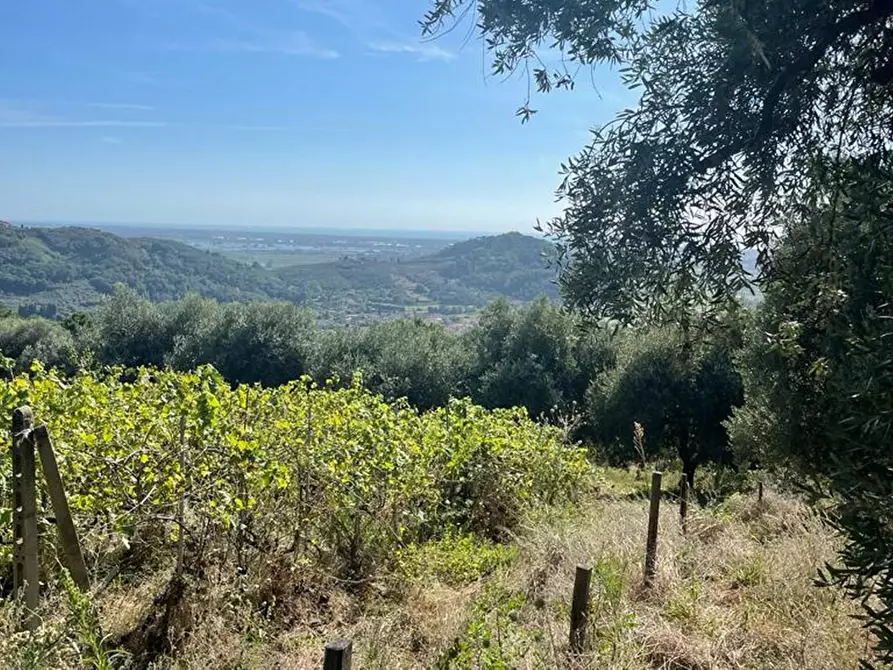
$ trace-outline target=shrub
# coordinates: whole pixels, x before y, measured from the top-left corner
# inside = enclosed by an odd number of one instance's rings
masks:
[[[360,583],[393,563],[396,550],[456,531],[494,538],[515,525],[524,510],[573,497],[591,472],[583,451],[565,444],[559,431],[530,422],[523,410],[488,411],[467,401],[452,400],[448,408],[423,414],[402,401],[392,404],[363,389],[359,377],[350,388],[320,389],[305,378],[274,389],[255,385],[229,386],[212,367],[188,373],[141,369],[134,383],[121,383],[116,369],[106,379],[83,373],[65,380],[36,368],[33,379],[21,376],[0,385],[0,411],[8,417],[15,406],[30,403],[38,420],[51,429],[76,521],[83,535],[93,540],[86,548],[96,562],[109,561],[123,543],[131,556],[175,556],[182,552],[185,570],[207,570],[210,563],[233,561],[245,572],[262,571],[272,564],[301,564]],[[9,484],[9,457],[4,462],[3,487]]]
[[[14,367],[20,371],[28,370],[32,362],[36,360],[43,362],[47,365],[61,368],[70,372],[78,366],[78,356],[76,344],[70,333],[56,323],[39,317],[23,318],[14,317],[0,321],[0,353],[14,361]]]
[[[622,331],[619,335],[615,366],[597,378],[587,393],[587,410],[595,439],[603,445],[609,458],[622,463],[641,461],[642,456],[634,439],[634,424],[644,427],[644,450],[652,458],[678,455],[690,483],[694,484],[694,473],[700,465],[711,462],[728,463],[731,459],[724,422],[729,416],[733,407],[743,402],[741,381],[731,359],[735,338],[714,334],[695,340],[673,328],[653,328],[648,330]]]

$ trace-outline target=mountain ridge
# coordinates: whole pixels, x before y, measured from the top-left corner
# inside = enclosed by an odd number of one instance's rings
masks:
[[[282,300],[305,304],[334,315],[429,310],[442,313],[473,310],[500,296],[524,302],[542,295],[557,297],[557,291],[551,282],[553,274],[541,260],[553,246],[544,240],[516,233],[481,237],[458,242],[428,256],[403,262],[348,258],[331,262],[288,266],[274,270],[248,265],[218,253],[206,251],[181,242],[155,237],[124,237],[97,229],[73,226],[47,228],[0,226],[0,302],[19,307],[36,306],[32,311],[53,317],[89,308],[99,303],[120,282],[156,302],[179,298],[191,291],[223,301]]]

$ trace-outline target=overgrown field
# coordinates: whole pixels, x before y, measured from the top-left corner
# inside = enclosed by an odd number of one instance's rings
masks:
[[[230,611],[233,635],[253,628],[252,618],[265,622],[262,630],[290,629],[309,615],[325,618],[326,602],[338,591],[358,597],[396,597],[407,582],[402,572],[414,547],[463,533],[486,540],[503,540],[530,509],[567,500],[584,489],[592,472],[582,450],[566,446],[560,431],[531,422],[523,410],[487,411],[462,400],[423,415],[402,402],[389,405],[357,384],[344,390],[317,389],[304,380],[272,389],[244,385],[233,389],[210,367],[188,374],[143,370],[127,384],[113,372],[106,380],[83,374],[67,380],[35,368],[35,375],[0,384],[0,413],[8,417],[17,405],[31,405],[37,421],[47,424],[52,434],[71,503],[95,580],[132,589],[158,587],[148,598],[157,601],[118,632],[116,643],[144,661],[181,650],[192,632],[204,629],[204,616]],[[51,527],[44,535],[43,560],[49,583],[56,579]],[[5,453],[1,500],[10,500],[10,460]],[[50,668],[64,662],[55,655],[71,649],[56,644],[44,662]],[[11,546],[3,545],[2,566],[9,574]]]
[[[689,535],[681,535],[672,496],[665,501],[661,523],[659,580],[651,592],[640,585],[648,502],[639,494],[643,481],[624,471],[597,471],[559,430],[534,423],[520,410],[487,411],[461,400],[428,414],[382,400],[357,384],[347,389],[319,389],[303,381],[272,389],[244,386],[233,390],[210,367],[188,374],[143,370],[133,379],[56,376],[39,370],[0,385],[0,409],[5,416],[24,403],[50,428],[95,587],[91,595],[82,597],[59,570],[52,523],[42,522],[43,625],[36,635],[15,632],[16,606],[7,599],[0,610],[0,659],[3,667],[319,668],[324,642],[343,635],[355,641],[355,668],[686,668],[852,668],[871,642],[855,622],[853,605],[834,590],[813,587],[816,570],[833,557],[839,540],[814,513],[792,498],[772,492],[762,504],[742,493],[692,513]],[[593,565],[593,606],[588,655],[572,662],[567,657],[569,603],[574,567]],[[0,562],[8,592],[11,550],[7,525]],[[4,449],[1,500],[9,501],[10,462]]]

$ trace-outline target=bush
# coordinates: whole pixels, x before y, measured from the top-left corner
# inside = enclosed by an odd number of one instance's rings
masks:
[[[58,324],[40,317],[24,318],[14,317],[0,320],[0,355],[13,359],[15,370],[27,371],[35,360],[43,362],[46,366],[57,367],[72,373],[77,368],[79,359],[78,350],[72,335]]]
[[[107,565],[123,544],[131,555],[175,558],[182,543],[183,569],[205,571],[214,563],[233,556],[242,570],[256,573],[278,563],[299,561],[323,575],[335,575],[360,583],[393,564],[398,549],[457,532],[497,538],[516,525],[524,510],[573,497],[591,472],[583,451],[564,444],[560,431],[530,422],[523,410],[488,411],[467,401],[454,401],[436,412],[420,413],[402,401],[390,405],[362,388],[359,377],[351,388],[320,389],[305,378],[274,389],[255,385],[229,386],[213,368],[204,367],[191,374],[142,369],[134,383],[121,383],[116,369],[105,379],[83,373],[65,381],[37,370],[33,379],[21,376],[0,385],[0,413],[8,417],[14,407],[27,403],[51,430],[74,514],[92,564]],[[0,484],[9,486],[8,458]],[[0,499],[9,500],[9,490],[0,490]]]
[[[699,465],[711,462],[726,463],[732,461],[724,423],[734,407],[743,401],[741,381],[733,366],[732,353],[736,338],[725,334],[708,335],[697,341],[672,328],[654,328],[619,332],[615,366],[603,374],[592,384],[587,395],[587,412],[596,441],[602,445],[609,459],[621,463],[638,462],[642,457],[634,444],[633,427],[636,422],[644,428],[643,454],[651,459],[678,455],[690,484],[694,484],[694,474]]]

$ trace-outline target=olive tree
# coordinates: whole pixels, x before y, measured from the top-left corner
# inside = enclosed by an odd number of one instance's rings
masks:
[[[600,63],[616,67],[626,85],[640,92],[639,102],[593,133],[592,141],[562,167],[563,179],[558,189],[565,211],[544,226],[560,246],[560,280],[569,303],[591,317],[612,317],[624,323],[671,321],[685,329],[693,316],[720,310],[753,281],[742,261],[742,250],[755,250],[770,311],[766,316],[783,385],[768,394],[770,406],[751,419],[773,422],[780,451],[806,472],[827,468],[831,490],[843,501],[839,520],[850,541],[831,580],[846,584],[864,603],[869,624],[879,636],[878,659],[893,662],[893,562],[884,546],[892,516],[876,496],[893,497],[893,469],[875,461],[887,423],[889,347],[886,236],[891,227],[889,187],[893,165],[893,0],[698,1],[672,7],[652,0],[433,0],[421,27],[434,36],[471,16],[498,72],[528,71],[540,92],[573,88],[576,74]],[[551,67],[542,52],[555,47],[565,55],[562,66]],[[862,246],[848,246],[840,237],[845,218]],[[809,444],[792,434],[803,428],[815,438]],[[535,111],[527,100],[518,112],[526,120]],[[814,271],[797,262],[798,255],[816,262]],[[880,607],[874,607],[870,596],[880,595]]]

